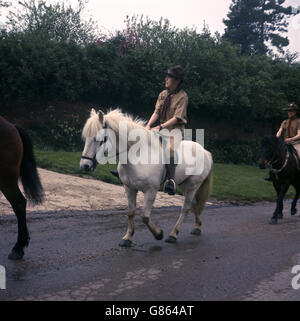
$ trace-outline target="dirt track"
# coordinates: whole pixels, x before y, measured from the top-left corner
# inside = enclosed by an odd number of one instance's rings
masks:
[[[98,180],[82,178],[68,175],[61,174],[39,168],[39,172],[44,189],[45,190],[46,200],[43,205],[34,207],[28,206],[28,212],[37,211],[48,211],[75,210],[83,210],[87,211],[91,210],[122,209],[127,209],[127,200],[123,186],[119,186],[103,182]],[[183,201],[183,197],[179,195],[173,197],[159,191],[154,205],[155,207],[172,206],[181,206]],[[2,193],[0,193],[0,215],[3,214],[13,213],[12,209]],[[137,206],[140,207],[142,205],[143,195],[139,192],[137,200]]]

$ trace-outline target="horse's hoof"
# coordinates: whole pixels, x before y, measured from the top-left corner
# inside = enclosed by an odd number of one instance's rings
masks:
[[[201,234],[201,230],[197,228],[194,228],[191,232],[192,235],[200,235]]]
[[[278,224],[277,223],[277,219],[273,218],[269,221],[269,224],[274,225]]]
[[[156,240],[162,240],[163,238],[163,230],[161,230],[161,232],[157,235],[155,237]]]
[[[24,255],[24,251],[22,250],[14,250],[14,248],[8,256],[8,259],[13,260],[20,260],[22,259]]]
[[[175,237],[171,236],[169,236],[165,241],[165,242],[170,243],[176,243],[177,241],[177,239]]]
[[[296,214],[297,213],[297,209],[293,209],[292,208],[291,213],[292,216]]]
[[[119,244],[120,247],[131,247],[132,245],[132,241],[130,240],[122,240]]]

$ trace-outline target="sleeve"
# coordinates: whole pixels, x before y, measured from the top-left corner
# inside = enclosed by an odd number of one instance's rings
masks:
[[[187,114],[188,96],[186,95],[182,97],[181,97],[177,103],[176,109],[174,114],[174,118],[175,117],[183,123],[186,124],[187,122]]]
[[[160,114],[162,103],[162,93],[160,93],[157,100],[155,107],[155,109],[154,113],[158,114],[159,116]]]
[[[284,120],[281,124],[280,128],[285,129],[286,125],[286,121]]]

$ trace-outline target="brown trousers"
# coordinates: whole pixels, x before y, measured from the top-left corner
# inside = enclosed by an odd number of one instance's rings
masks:
[[[177,163],[175,163],[175,154],[178,147],[183,138],[182,132],[180,130],[176,130],[175,135],[172,135],[172,132],[167,131],[163,131],[161,132],[164,136],[168,136],[163,143],[164,145],[165,143],[165,151],[166,171],[167,169],[166,177],[169,181],[169,179],[173,179],[174,180]]]

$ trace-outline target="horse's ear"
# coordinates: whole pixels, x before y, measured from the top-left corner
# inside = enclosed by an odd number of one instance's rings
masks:
[[[104,118],[104,112],[100,110],[99,109],[98,114],[100,123],[103,124]]]
[[[96,115],[96,112],[94,108],[92,108],[90,114],[91,118],[95,113]]]

